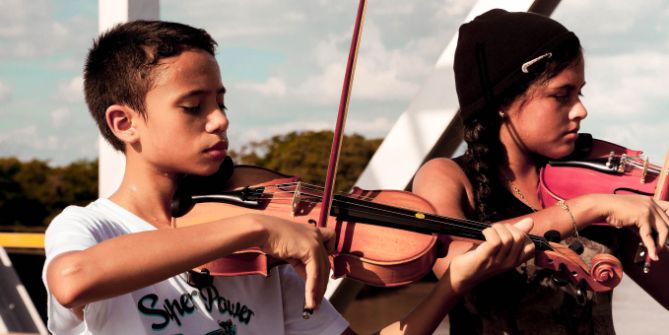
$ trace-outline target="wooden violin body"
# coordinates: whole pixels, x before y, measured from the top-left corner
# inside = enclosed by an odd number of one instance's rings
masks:
[[[539,196],[544,207],[550,206],[563,199],[569,199],[580,195],[594,193],[619,194],[638,194],[650,196],[660,200],[667,200],[669,185],[662,176],[663,167],[649,163],[647,158],[642,157],[642,151],[629,149],[609,142],[593,139],[589,134],[580,134],[575,153],[564,159],[551,161],[540,170]],[[618,248],[618,254],[623,266],[624,272],[666,308],[669,309],[669,292],[663,283],[669,276],[669,252],[666,248],[658,254],[660,261],[652,263],[651,273],[644,273],[643,266],[646,252],[636,229],[621,229],[615,232]],[[610,226],[604,222],[597,225]]]
[[[337,220],[335,216],[329,216],[327,226],[336,230],[336,252],[330,257],[335,277],[347,276],[371,285],[384,287],[408,284],[421,278],[429,271],[436,258],[443,257],[443,250],[437,247],[439,242],[437,236],[409,231],[402,231],[399,235],[396,229],[378,225],[365,225],[350,221]],[[176,219],[177,226],[196,224],[251,213],[275,216],[303,224],[315,224],[322,204],[318,193],[323,191],[298,182],[298,178],[286,176],[272,171],[250,166],[237,166],[231,179],[222,186],[221,191],[229,195],[234,194],[234,189],[244,192],[256,192],[262,190],[263,195],[256,199],[243,201],[238,194],[240,202],[229,201],[197,203],[186,215]],[[266,255],[256,248],[237,252],[231,257],[226,257],[201,266],[213,275],[237,275],[254,274],[267,275],[268,268],[281,262]],[[372,203],[381,203],[403,207],[411,207],[421,211],[432,212],[432,207],[428,202],[403,191],[364,191],[357,188],[351,195],[351,199],[364,199]]]
[[[355,188],[349,195],[335,195],[326,226],[336,230],[336,248],[330,258],[334,277],[348,277],[369,285],[385,287],[404,285],[420,279],[431,270],[437,258],[445,257],[452,238],[480,243],[484,239],[481,231],[488,226],[474,221],[452,219],[433,215],[434,209],[426,200],[410,192],[391,190],[379,190],[371,191]],[[257,167],[237,166],[231,176],[196,179],[184,184],[190,186],[177,192],[172,206],[177,226],[197,224],[250,213],[277,216],[297,223],[315,225],[322,203],[322,188],[302,183],[296,178]],[[618,260],[611,255],[597,255],[591,266],[584,264],[577,255],[560,244],[549,242],[542,238],[531,236],[538,246],[536,261],[538,266],[565,274],[566,279],[586,290],[609,291],[620,282],[622,273]],[[201,266],[200,270],[206,268],[209,274],[226,276],[254,274],[267,275],[269,268],[282,262],[267,255],[256,248],[241,251]]]

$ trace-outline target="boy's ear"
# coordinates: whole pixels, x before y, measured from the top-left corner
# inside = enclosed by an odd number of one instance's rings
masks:
[[[136,127],[136,123],[139,116],[133,109],[125,105],[115,104],[108,107],[105,113],[106,121],[110,130],[114,133],[115,136],[125,143],[130,144],[137,142],[139,138],[139,134]]]

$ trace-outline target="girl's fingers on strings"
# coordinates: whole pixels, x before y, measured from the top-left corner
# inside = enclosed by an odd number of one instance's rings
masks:
[[[647,218],[640,223],[639,228],[639,234],[641,239],[647,250],[649,255],[652,260],[656,261],[658,260],[656,247],[655,242],[652,235],[652,231],[650,221],[649,223]]]
[[[660,219],[655,221],[655,230],[657,233],[657,244],[658,250],[664,250],[665,246],[669,232],[669,217],[662,209],[659,204],[653,208],[656,210],[656,214]]]

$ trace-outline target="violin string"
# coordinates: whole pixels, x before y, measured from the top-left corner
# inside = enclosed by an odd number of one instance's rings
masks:
[[[488,224],[466,219],[460,219],[450,218],[429,214],[432,216],[446,220],[447,222],[437,220],[427,217],[424,219],[420,219],[428,222],[438,224],[447,224],[453,227],[474,232],[480,232],[484,229],[491,226]],[[368,209],[375,210],[402,217],[409,218],[415,218],[412,215],[399,212],[394,212],[390,210],[375,208],[361,204],[357,204],[357,205]],[[321,196],[312,194],[307,194],[315,200],[309,200],[305,198],[301,198],[300,200],[312,204],[317,204],[321,202],[315,201],[323,198]],[[541,243],[545,242],[545,238],[528,234],[531,240]],[[290,194],[294,194],[294,191],[283,191],[275,193]],[[355,204],[355,203],[339,200],[335,200],[339,202],[349,204]],[[292,202],[293,197],[284,197]],[[273,196],[260,197],[263,198],[269,198]],[[344,196],[344,198],[348,198],[348,196]]]
[[[459,223],[466,224],[471,227],[472,226],[482,228],[486,228],[491,225],[476,221],[465,219],[460,219],[450,218],[433,215],[434,216],[449,220],[456,221]],[[295,191],[282,191],[278,192],[274,191],[270,196],[265,193],[259,198],[266,199],[280,199],[274,195],[278,194],[282,196],[285,195],[290,195],[284,198],[292,200],[295,193]],[[322,199],[321,195],[301,192],[300,194],[309,196],[316,200],[307,200],[307,198],[301,198],[300,200],[306,201],[310,201],[310,204],[316,204],[321,202],[317,201]],[[397,215],[401,215],[405,217],[414,217],[411,215],[397,212],[393,212],[389,210],[382,210],[387,213]],[[357,204],[363,207],[369,209],[373,209],[380,210],[380,209],[374,208],[360,204]],[[347,204],[354,204],[354,203],[341,200],[337,201]],[[350,198],[349,195],[340,194],[345,198]],[[416,211],[415,209],[403,208],[401,209]],[[441,221],[434,220],[430,221],[434,223],[438,223]],[[372,199],[374,198],[367,197],[366,198]]]
[[[288,194],[291,199],[294,197],[296,190],[281,190],[281,187],[290,186],[300,184],[300,194],[314,197],[316,199],[322,199],[322,196],[317,192],[323,190],[323,187],[315,185],[299,182],[293,182],[267,186],[265,187],[274,187],[282,191],[272,191],[271,194],[273,195],[268,195],[265,197],[272,197],[276,198],[276,194]],[[345,198],[354,198],[354,199],[372,202],[373,197],[356,194],[337,192],[339,193],[335,193]],[[305,192],[305,190],[315,190],[316,194]],[[470,221],[469,224],[477,224],[480,222],[474,221]],[[419,210],[408,208],[402,208],[402,209],[418,211]]]
[[[490,225],[471,220],[450,218],[433,215],[438,218],[448,219],[446,222],[432,219],[428,216],[420,221],[443,225],[447,225],[451,227],[459,229],[465,232],[481,233],[483,229],[490,227]],[[370,209],[390,214],[401,217],[415,219],[415,216],[408,214],[399,212],[395,212],[388,210],[366,206],[357,203],[356,205]],[[545,238],[539,236],[528,234],[527,236],[533,241],[545,245],[547,245]],[[320,201],[316,201],[304,199],[300,200],[310,204],[320,204]],[[340,200],[334,200],[341,203],[356,204]],[[286,202],[293,202],[291,198],[282,198],[282,200],[291,200]],[[462,224],[468,222],[470,224]],[[336,207],[336,204],[332,205]],[[396,229],[402,229],[401,227]]]
[[[477,227],[470,225],[461,224],[452,222],[443,222],[438,220],[434,220],[426,217],[425,219],[421,219],[422,222],[426,222],[443,225],[447,225],[461,230],[467,232],[473,232],[477,233],[482,231],[485,227]],[[399,217],[414,219],[416,218],[413,215],[381,209],[361,205],[357,204],[361,207],[367,207],[367,209],[375,210],[386,214],[390,214]],[[315,204],[320,204],[320,201],[309,200],[305,199],[301,199],[302,203]],[[336,203],[351,203],[349,202],[343,202],[340,200],[335,200],[336,204],[332,204],[334,208],[338,205]],[[282,203],[289,203],[292,201],[286,201]],[[278,208],[282,208],[282,206],[275,206]],[[268,207],[275,207],[270,204]],[[274,205],[279,205],[281,202],[277,203]],[[284,198],[285,200],[289,200],[288,198]]]
[[[485,228],[489,227],[489,225],[475,221],[464,219],[458,219],[442,217],[447,220],[456,221],[448,223],[459,228],[471,229],[474,228],[474,231],[480,231]],[[268,192],[263,193],[263,195],[254,197],[252,200],[262,199],[273,200],[287,200],[287,202],[292,202],[294,198],[294,191],[282,191],[278,192],[271,192],[271,194],[267,194]],[[385,213],[408,218],[414,218],[413,215],[393,211],[385,209],[381,209],[362,204],[357,204],[362,207],[368,209],[381,211]],[[300,197],[300,201],[310,204],[319,204],[322,197],[317,194],[301,193],[301,195],[306,195],[309,197]],[[356,204],[350,201],[345,201],[338,198],[337,202],[345,204]],[[437,223],[444,224],[441,221],[430,219],[423,219],[432,223]],[[414,209],[402,208],[400,209],[415,211]],[[348,196],[344,196],[344,198],[349,198]]]
[[[644,159],[638,156],[624,156],[619,154],[617,155],[613,155],[612,157],[622,160],[624,157],[626,161],[625,164],[633,167],[637,169],[644,169],[644,163],[648,159]],[[657,174],[661,173],[662,168],[663,167],[653,163],[647,163],[646,170],[650,172],[657,173]],[[641,162],[638,161],[641,160]]]
[[[324,187],[302,182],[290,182],[271,185],[264,185],[265,190],[262,194],[252,197],[255,199],[269,199],[278,200],[282,197],[290,202],[294,201],[294,195],[298,190],[285,190],[285,188],[299,185],[300,200],[313,204],[319,204],[322,199],[322,195],[318,193]],[[431,214],[431,216],[445,220],[446,222],[430,218],[422,219],[425,222],[436,224],[446,224],[452,227],[473,232],[480,232],[484,229],[490,227],[489,224],[467,219],[457,219]],[[357,194],[337,192],[336,194],[345,199],[354,199],[371,203],[374,198]],[[381,211],[393,215],[406,218],[416,218],[412,215],[373,207],[360,204],[356,205],[367,209]],[[527,234],[534,242],[544,243],[547,241],[542,237]],[[354,203],[339,199],[338,202],[346,204],[354,204]],[[304,194],[316,200],[307,200],[307,197],[302,197]],[[316,194],[306,192],[306,190],[314,190]],[[400,208],[406,210],[416,211],[416,209]],[[272,191],[273,187],[280,191]]]
[[[300,184],[299,185],[302,194],[306,190],[312,190],[318,193],[323,191],[325,189],[321,186],[300,182],[292,182],[290,183],[285,183],[274,185],[269,185],[264,187],[273,187],[279,189],[283,187],[288,187]],[[336,192],[335,195],[350,196],[354,196],[359,199],[373,200],[373,197],[366,196],[362,195],[345,193],[341,192]],[[296,192],[294,191],[283,191],[286,192]]]

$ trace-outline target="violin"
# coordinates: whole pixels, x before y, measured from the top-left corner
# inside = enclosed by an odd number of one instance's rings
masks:
[[[561,200],[569,199],[580,195],[594,193],[619,194],[637,194],[650,196],[657,200],[669,200],[669,182],[667,182],[667,162],[662,166],[650,163],[641,150],[634,150],[612,143],[592,138],[591,134],[579,134],[574,153],[562,159],[548,161],[540,170],[539,197],[544,207],[550,206]],[[653,263],[652,276],[650,273],[649,260],[636,228],[627,228],[614,232],[624,272],[663,306],[669,310],[669,292],[662,281],[669,276],[669,250],[659,251],[659,261]],[[596,223],[594,225],[611,226],[605,223]]]
[[[429,202],[410,192],[394,190],[366,190],[355,188],[350,194],[335,194],[326,225],[336,231],[336,250],[329,256],[334,278],[347,277],[373,286],[388,287],[408,284],[421,278],[430,271],[437,258],[444,257],[452,239],[463,239],[481,242],[484,238],[482,231],[489,225],[469,220],[455,219],[431,214],[436,212]],[[175,218],[177,227],[207,222],[248,213],[256,213],[276,216],[302,224],[316,224],[322,204],[323,188],[300,182],[298,178],[262,168],[242,165],[232,168],[232,161],[227,159],[217,174],[211,177],[190,176],[180,184],[172,202],[172,214]],[[619,261],[613,256],[604,254],[595,256],[589,268],[573,251],[560,244],[548,241],[544,237],[530,236],[536,247],[536,262],[538,266],[555,271],[556,280],[574,284],[582,294],[588,289],[600,292],[610,290],[620,282],[622,273]],[[257,247],[235,253],[198,267],[195,271],[216,276],[230,276],[256,274],[267,276],[271,267],[284,263],[262,252]]]

